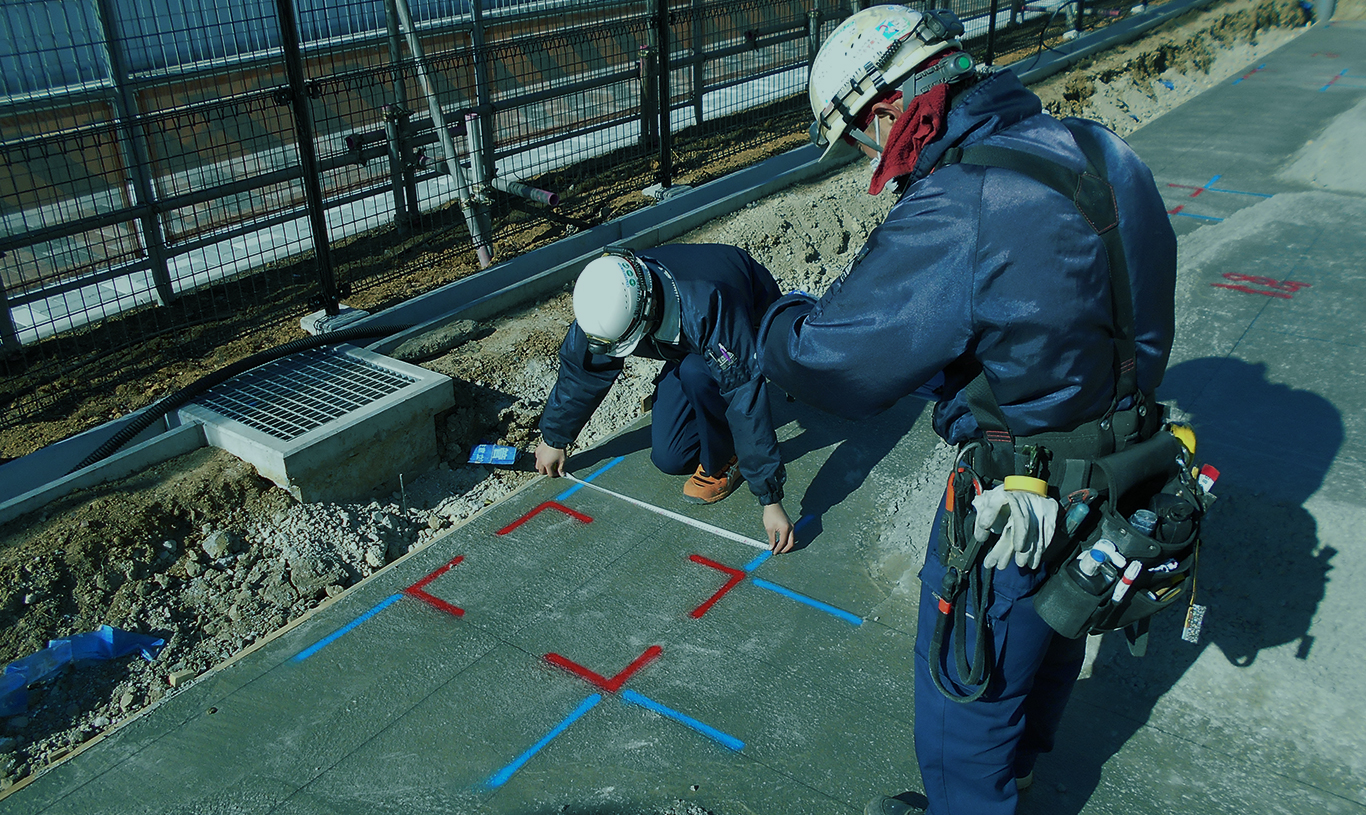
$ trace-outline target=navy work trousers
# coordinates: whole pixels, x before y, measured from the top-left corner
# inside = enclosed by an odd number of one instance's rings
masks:
[[[1039,570],[1020,569],[1011,561],[1004,570],[994,570],[992,593],[985,598],[990,626],[992,670],[987,690],[979,700],[963,704],[947,698],[938,690],[929,674],[929,645],[939,614],[937,596],[945,572],[938,555],[946,513],[941,505],[932,530],[926,561],[922,569],[915,672],[915,748],[931,815],[1014,815],[1018,793],[1015,779],[1031,773],[1037,756],[1051,750],[1058,725],[1084,659],[1085,638],[1071,640],[1058,635],[1036,614],[1032,600],[1045,575]],[[953,631],[941,649],[941,666],[952,690],[963,690],[951,682],[957,677],[951,637],[964,636],[969,659],[974,654],[973,617],[968,617],[966,632]]]
[[[680,362],[667,361],[657,378],[652,413],[652,462],[663,472],[670,474],[692,474],[700,461],[707,474],[719,473],[735,454],[734,443],[726,417],[727,404],[721,395],[719,387],[702,357],[690,353]]]

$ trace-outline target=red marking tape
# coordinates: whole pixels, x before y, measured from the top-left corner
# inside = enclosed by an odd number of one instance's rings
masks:
[[[1260,286],[1264,286],[1272,290],[1258,289],[1243,285],[1219,283],[1212,283],[1211,286],[1284,299],[1292,299],[1293,294],[1303,288],[1312,287],[1310,283],[1288,280],[1279,281],[1268,277],[1254,276],[1231,272],[1222,274],[1224,278],[1241,283],[1251,283]]]
[[[599,688],[611,693],[616,693],[632,675],[662,654],[662,646],[652,645],[628,666],[609,680],[601,675],[556,653],[547,653],[544,658],[549,663],[576,675]]]
[[[449,570],[463,561],[463,556],[457,556],[443,566],[432,572],[406,589],[403,593],[420,600],[440,610],[456,616],[461,616],[465,613],[463,609],[430,594],[424,590],[426,586]]]
[[[573,510],[553,500],[539,505],[516,521],[497,531],[496,534],[501,536],[510,533],[546,509],[554,509],[584,523],[591,523],[593,519],[586,515]]]
[[[1247,293],[1257,294],[1284,299],[1292,299],[1291,295],[1272,291],[1268,291],[1256,289],[1246,286],[1231,284],[1213,283],[1211,286],[1239,291]]]
[[[743,570],[728,567],[697,554],[693,554],[689,556],[692,561],[730,575],[730,578],[723,587],[706,601],[691,612],[690,616],[699,620],[719,599],[745,579],[746,574]]]

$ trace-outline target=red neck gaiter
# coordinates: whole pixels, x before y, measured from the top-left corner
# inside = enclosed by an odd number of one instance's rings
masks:
[[[878,195],[888,182],[913,170],[923,148],[943,133],[949,105],[949,84],[940,84],[911,100],[905,111],[893,125],[880,159],[870,181],[869,194]],[[899,90],[886,101],[893,101],[901,96]]]

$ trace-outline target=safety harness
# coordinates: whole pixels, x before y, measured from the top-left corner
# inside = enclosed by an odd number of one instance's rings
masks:
[[[1162,406],[1138,390],[1134,310],[1114,191],[1106,175],[1101,147],[1083,127],[1064,121],[1088,162],[1081,174],[1049,159],[1016,150],[986,145],[947,149],[938,167],[959,163],[1012,170],[1066,195],[1103,242],[1109,266],[1115,350],[1116,396],[1103,417],[1064,432],[1046,432],[1018,438],[1011,432],[983,368],[964,388],[967,404],[984,435],[961,446],[945,496],[946,521],[939,556],[947,570],[937,596],[939,613],[928,654],[933,682],[946,697],[964,703],[979,699],[988,688],[991,672],[987,613],[993,570],[979,568],[986,543],[975,540],[972,498],[1010,475],[1028,475],[1046,481],[1063,506],[1059,518],[1069,518],[1071,507],[1094,502],[1101,493],[1095,488],[1105,482],[1105,471],[1097,468],[1097,460],[1153,436],[1162,425]],[[955,630],[954,657],[959,693],[942,676],[944,642]],[[1044,556],[1049,567],[1071,551],[1067,546],[1051,546]],[[973,617],[974,655],[970,663],[966,654],[967,617]],[[1077,533],[1063,522],[1053,542]]]

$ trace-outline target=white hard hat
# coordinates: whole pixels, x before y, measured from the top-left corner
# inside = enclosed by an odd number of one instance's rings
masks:
[[[638,260],[624,254],[609,253],[588,263],[577,279],[573,294],[573,306],[577,323],[587,336],[589,350],[595,353],[618,357],[628,356],[649,329],[653,287],[651,275]]]
[[[963,26],[953,13],[943,9],[923,13],[901,5],[878,5],[852,14],[824,41],[812,64],[808,89],[810,105],[816,120],[811,129],[811,141],[826,148],[821,158],[830,158],[835,152],[855,149],[842,139],[846,135],[862,141],[868,138],[851,126],[860,113],[877,98],[901,85],[917,66],[944,50],[960,47],[956,38],[963,33]],[[976,63],[963,53],[942,70],[927,71],[923,83],[918,75],[912,87],[902,90],[906,101],[936,85],[970,72]]]

